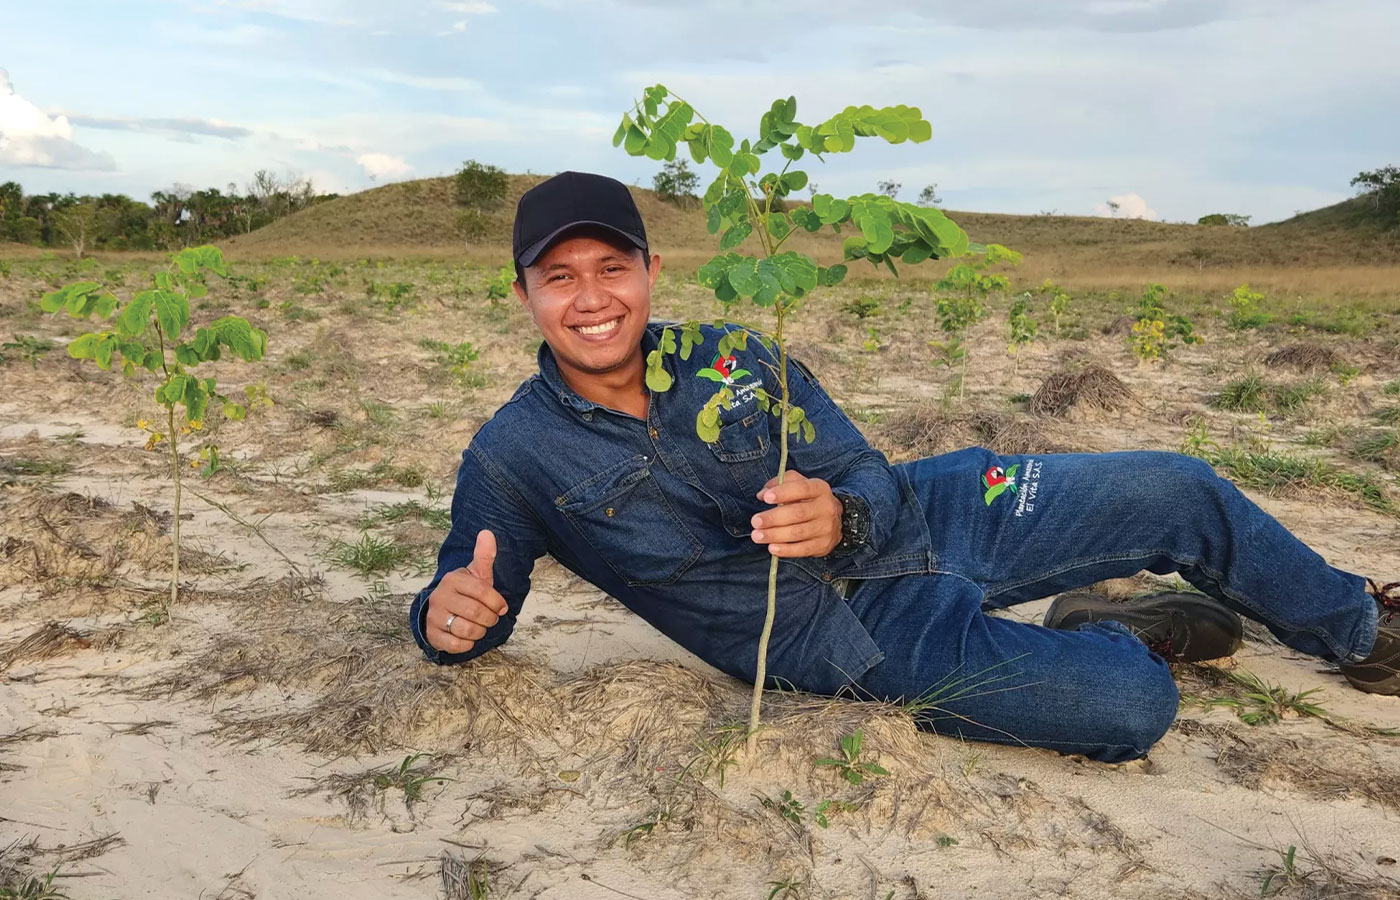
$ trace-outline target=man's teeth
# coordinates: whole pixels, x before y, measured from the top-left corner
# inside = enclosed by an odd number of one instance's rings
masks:
[[[592,326],[579,326],[574,329],[582,334],[601,334],[613,330],[620,323],[620,318],[607,322]]]

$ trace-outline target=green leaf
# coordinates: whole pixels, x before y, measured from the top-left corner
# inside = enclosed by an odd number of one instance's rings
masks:
[[[733,157],[734,138],[727,130],[719,126],[711,126],[706,133],[706,150],[715,163],[722,168],[727,168],[732,161]]]
[[[792,222],[797,226],[809,232],[816,232],[824,225],[820,217],[810,208],[804,206],[794,208],[788,215]]]
[[[930,258],[933,254],[932,248],[922,241],[918,241],[909,245],[904,251],[901,258],[905,264],[918,264]]]
[[[844,279],[849,268],[843,264],[838,264],[831,267],[819,270],[819,282],[825,286],[835,286],[841,283]]]
[[[104,335],[96,344],[94,348],[93,358],[100,369],[104,370],[110,370],[113,353],[117,348],[118,340],[116,336],[109,333]]]
[[[160,351],[156,350],[149,350],[141,363],[142,367],[151,372],[155,372],[161,369],[164,361],[163,357]]]
[[[677,345],[674,330],[668,327],[663,329],[659,342],[662,353],[675,353],[677,349]]]
[[[689,360],[693,347],[703,344],[703,333],[698,322],[690,321],[684,325],[681,335],[681,343],[680,358],[684,361]]]
[[[776,212],[768,214],[767,221],[767,229],[770,235],[780,240],[786,237],[792,230],[792,226],[787,216],[782,213]]]
[[[51,314],[57,312],[64,307],[66,300],[66,290],[62,289],[50,292],[44,294],[41,299],[41,310],[45,313]]]
[[[208,400],[208,394],[199,380],[194,378],[186,378],[183,401],[186,408],[186,421],[199,421],[204,419]]]
[[[109,318],[115,310],[118,302],[116,297],[110,292],[106,292],[96,298],[91,311],[96,313],[100,318]]]
[[[647,360],[646,383],[649,390],[660,393],[668,390],[671,386],[674,379],[664,368],[661,349],[650,351]]]
[[[782,182],[788,192],[799,190],[806,186],[808,181],[808,177],[806,173],[802,171],[791,171],[782,176]]]
[[[728,270],[728,282],[741,297],[751,297],[761,288],[761,282],[758,272],[759,261],[752,257],[744,257],[736,260]]]
[[[203,360],[202,355],[198,352],[194,346],[189,343],[181,343],[175,347],[175,357],[178,362],[187,366],[195,366]]]
[[[247,411],[245,407],[233,401],[226,401],[223,405],[222,410],[225,417],[231,420],[238,421],[243,420],[246,416]]]
[[[631,115],[625,113],[613,137],[612,144],[615,147],[620,146],[629,129],[633,126]]]
[[[721,239],[719,249],[723,251],[731,250],[739,245],[750,236],[752,229],[749,219],[745,216],[739,220],[725,232]]]
[[[717,233],[721,224],[721,213],[718,205],[711,205],[708,210],[706,224],[708,233],[713,234]]]
[[[723,383],[723,376],[716,370],[712,368],[703,368],[697,371],[696,376],[719,383]]]
[[[642,155],[647,145],[647,136],[641,129],[632,123],[626,133],[624,149],[629,155],[636,156]]]
[[[181,295],[170,291],[155,291],[152,298],[158,325],[167,338],[177,338],[181,332],[189,323],[189,301]]]
[[[90,359],[95,358],[98,344],[103,337],[96,333],[86,333],[72,340],[67,347],[68,354],[75,359]]]
[[[143,333],[148,323],[153,305],[153,298],[156,291],[147,291],[136,295],[126,306],[117,318],[116,323],[119,332],[125,336],[135,337]]]
[[[795,161],[800,160],[805,152],[802,146],[795,144],[789,144],[785,143],[780,145],[780,149],[784,157],[790,160]]]

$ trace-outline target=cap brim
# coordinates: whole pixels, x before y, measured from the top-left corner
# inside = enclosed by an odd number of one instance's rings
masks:
[[[537,258],[556,240],[567,231],[583,226],[595,226],[613,232],[626,239],[645,252],[649,249],[647,243],[641,236],[625,231],[607,223],[591,220],[579,220],[565,225],[555,230],[545,237],[525,248],[516,259],[524,268],[533,265]]]

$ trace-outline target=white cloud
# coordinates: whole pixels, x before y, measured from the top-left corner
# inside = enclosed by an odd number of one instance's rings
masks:
[[[376,69],[368,73],[369,77],[381,82],[406,86],[426,90],[479,92],[483,89],[479,82],[469,79],[456,76],[421,76],[381,69]]]
[[[15,92],[6,69],[0,69],[0,165],[23,166],[84,170],[110,170],[116,168],[112,159],[107,153],[97,153],[74,143],[72,125],[64,115],[51,116]]]
[[[467,0],[467,2],[439,2],[439,7],[448,11],[464,15],[481,15],[497,13],[497,8],[492,3],[481,0]]]
[[[1139,195],[1135,193],[1126,193],[1110,197],[1107,202],[1095,204],[1095,214],[1102,217],[1113,217],[1131,219],[1157,220],[1157,213],[1147,205],[1146,201]]]
[[[356,158],[356,163],[360,165],[372,180],[388,179],[405,175],[411,172],[412,168],[402,156],[374,152],[362,154]]]

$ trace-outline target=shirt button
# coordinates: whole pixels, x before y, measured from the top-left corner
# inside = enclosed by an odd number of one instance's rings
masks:
[[[656,428],[653,427],[649,429],[649,433],[650,437],[654,440],[658,439],[659,433]]]
[[[830,582],[833,578],[833,574],[828,572],[822,574],[822,580],[826,582]]]
[[[592,421],[592,413],[583,413],[582,418],[586,421]]]

